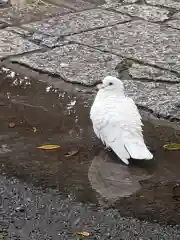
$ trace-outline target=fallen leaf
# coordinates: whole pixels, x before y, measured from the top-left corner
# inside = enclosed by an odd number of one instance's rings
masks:
[[[35,127],[33,127],[33,132],[36,133],[37,132],[37,128]]]
[[[90,234],[88,232],[84,231],[82,232],[76,232],[76,236],[77,235],[84,237],[88,237]]]
[[[80,151],[78,150],[73,150],[66,153],[68,154],[65,154],[65,157],[70,157],[75,155]]]
[[[14,128],[16,126],[14,122],[10,122],[12,123],[9,123],[8,127],[9,125],[9,128]]]
[[[47,150],[50,150],[60,148],[60,146],[58,145],[43,145],[36,148]]]
[[[169,151],[176,150],[180,150],[180,144],[178,143],[173,143],[171,144],[167,144],[163,146],[164,149]]]

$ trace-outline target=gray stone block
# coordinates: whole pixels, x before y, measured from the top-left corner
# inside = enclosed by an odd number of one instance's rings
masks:
[[[86,1],[80,0],[50,0],[48,1],[57,6],[58,5],[62,6],[60,5],[62,5],[66,7],[75,11],[81,11],[87,9],[95,8],[96,4],[100,4],[98,2],[95,4],[94,4],[91,2],[84,0]]]
[[[91,46],[95,46],[100,49],[106,50],[115,54],[141,61],[145,63],[157,66],[166,69],[173,70],[180,73],[180,35],[178,30],[160,26],[159,24],[151,23],[142,20],[138,20],[132,22],[104,28],[67,37],[66,40],[71,40]]]
[[[18,24],[23,24],[28,23],[32,21],[37,21],[54,16],[67,13],[73,11],[69,9],[62,6],[55,6],[41,1],[31,0],[33,1],[21,3],[21,0],[19,4],[16,0],[16,4],[11,7],[8,8],[0,9],[0,18],[5,21],[11,25]]]
[[[134,4],[129,5],[119,6],[114,7],[113,9],[122,13],[124,13],[128,14],[132,16],[136,16],[144,19],[150,21],[154,22],[158,22],[163,21],[168,19],[169,10],[168,12],[168,10],[153,6],[144,5]]]
[[[20,36],[14,33],[8,31],[2,30],[1,29],[0,38],[0,58],[2,58],[13,55],[20,54],[32,51],[38,49],[40,49],[40,47],[33,43],[20,37]]]
[[[44,53],[35,53],[30,56],[24,56],[17,58],[13,59],[12,61],[18,62],[26,65],[36,70],[39,70],[43,72],[47,72],[53,74],[58,75],[68,82],[76,83],[80,83],[89,86],[93,85],[97,83],[102,80],[107,74],[116,75],[115,68],[123,59],[122,58],[112,54],[102,52],[88,47],[75,44],[63,46]]]
[[[138,0],[125,0],[121,1],[117,0],[108,0],[104,1],[107,3],[101,5],[100,7],[106,9],[112,8],[118,6],[126,4],[132,4],[138,2]]]
[[[158,68],[153,67],[139,64],[135,63],[133,63],[133,64],[129,69],[129,74],[133,77],[131,78],[140,79],[145,79],[149,80],[158,81],[174,82],[180,82],[180,78],[174,74],[166,70],[162,70]]]
[[[128,96],[132,97],[138,105],[151,111],[156,116],[162,117],[163,118],[176,119],[180,120],[180,104],[179,106],[180,98],[180,84],[175,84],[171,85],[163,83],[145,82],[129,80],[125,80],[124,82],[126,90]]]
[[[170,8],[174,8],[175,9],[180,10],[180,2],[176,0],[145,0],[148,4],[153,5],[157,5],[166,7]]]
[[[34,31],[36,31],[50,35],[57,36],[62,36],[85,31],[93,29],[100,28],[105,26],[109,26],[128,21],[130,20],[130,17],[122,15],[121,13],[117,13],[106,10],[104,10],[97,8],[99,9],[93,9],[75,13],[68,14],[60,17],[55,17],[50,19],[46,21],[31,23],[32,24],[22,25],[25,27]]]

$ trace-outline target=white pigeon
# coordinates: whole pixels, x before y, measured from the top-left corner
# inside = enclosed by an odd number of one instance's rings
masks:
[[[124,87],[122,81],[115,77],[108,76],[103,79],[102,84],[98,85],[99,90],[90,111],[90,117],[92,121],[94,131],[98,138],[105,144],[107,148],[111,148],[116,154],[125,164],[129,164],[128,158],[139,159],[146,159],[148,160],[153,158],[153,156],[147,148],[144,141],[142,131],[142,126],[143,126],[139,112],[137,107],[134,102],[131,98],[125,96],[124,91]]]

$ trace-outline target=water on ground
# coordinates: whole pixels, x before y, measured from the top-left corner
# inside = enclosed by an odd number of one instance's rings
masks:
[[[7,69],[3,68],[0,73],[0,173],[5,175],[17,177],[23,181],[28,182],[36,186],[44,188],[55,188],[65,195],[71,195],[75,200],[89,204],[94,204],[97,208],[100,206],[107,208],[111,207],[119,209],[123,216],[131,216],[152,221],[156,220],[160,222],[171,223],[178,223],[180,216],[178,211],[180,202],[179,201],[180,191],[178,185],[180,178],[180,155],[179,151],[174,151],[168,152],[163,149],[163,145],[170,142],[180,142],[179,129],[167,126],[165,122],[156,120],[150,121],[144,120],[144,133],[146,142],[155,156],[153,161],[132,161],[129,166],[124,165],[112,152],[107,151],[93,133],[92,125],[89,118],[89,111],[94,95],[83,92],[76,92],[72,93],[68,88],[56,89],[36,79],[25,78]],[[54,150],[41,150],[36,147],[46,144],[58,144],[61,148]]]

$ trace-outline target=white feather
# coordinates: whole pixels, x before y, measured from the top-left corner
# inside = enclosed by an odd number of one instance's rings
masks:
[[[93,125],[94,132],[96,133],[97,137],[101,139],[106,146],[111,148],[124,163],[128,164],[128,158],[141,159],[152,159],[153,155],[149,151],[146,146],[143,138],[142,129],[142,125],[141,117],[137,108],[134,102],[131,98],[125,97],[124,93],[123,84],[119,79],[109,76],[103,80],[102,88],[98,92],[90,111],[90,117],[92,121]],[[110,81],[113,85],[109,85]]]

